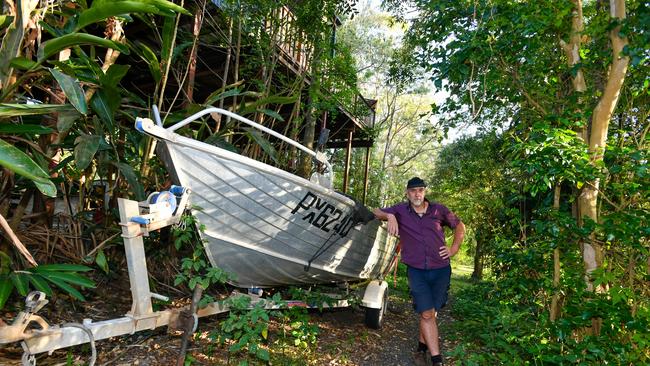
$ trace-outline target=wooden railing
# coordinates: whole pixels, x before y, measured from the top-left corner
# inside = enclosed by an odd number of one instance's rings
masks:
[[[351,106],[346,106],[358,122],[364,127],[370,128],[374,127],[375,121],[376,110],[375,109],[374,103],[372,103],[361,95],[357,94],[354,98]]]
[[[267,32],[271,36],[280,52],[280,54],[290,65],[294,67],[296,72],[305,73],[310,71],[310,63],[313,49],[312,45],[308,42],[305,34],[296,25],[296,16],[287,6],[283,6],[275,9],[266,24]],[[350,103],[338,103],[349,114],[363,126],[373,128],[375,121],[375,111],[374,104],[371,103],[358,93]]]
[[[299,72],[308,72],[310,67],[310,59],[312,51],[312,47],[306,40],[306,35],[296,27],[296,17],[288,7],[284,6],[274,10],[271,18],[267,23],[267,30],[274,40],[285,59],[297,67]]]

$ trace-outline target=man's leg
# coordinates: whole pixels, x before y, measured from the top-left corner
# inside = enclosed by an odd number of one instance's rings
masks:
[[[424,309],[429,309],[434,307],[432,300],[432,294],[425,277],[425,271],[408,267],[407,275],[408,273],[409,286],[413,302],[414,309],[418,315],[418,328],[421,329],[421,314]],[[429,348],[427,345],[422,331],[420,329],[418,340],[419,340],[418,345],[413,354],[415,365],[420,366],[430,366],[431,364],[427,350]]]
[[[439,269],[435,269],[428,272],[428,279],[432,296],[433,304],[430,309],[421,313],[421,330],[431,353],[431,359],[434,366],[443,364],[443,362],[440,350],[439,333],[437,322],[437,311],[445,306],[447,299],[451,273],[451,266]]]
[[[431,309],[425,311],[420,314],[420,337],[424,339],[424,343],[426,343],[430,352],[432,356],[439,355],[440,353],[439,340],[439,336],[437,324],[436,313],[435,309]]]

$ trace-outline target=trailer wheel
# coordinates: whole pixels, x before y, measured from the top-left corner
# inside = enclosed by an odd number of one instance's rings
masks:
[[[374,329],[380,329],[382,324],[384,315],[386,311],[388,302],[388,291],[386,290],[383,295],[381,307],[379,309],[371,308],[366,308],[365,315],[365,322],[368,327]]]

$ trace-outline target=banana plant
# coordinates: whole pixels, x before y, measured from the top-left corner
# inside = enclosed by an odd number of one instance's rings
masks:
[[[50,35],[50,39],[40,44],[34,59],[20,56],[21,50],[30,30],[26,22],[38,6],[38,1],[24,1],[16,3],[14,13],[23,15],[16,17],[4,17],[0,20],[6,29],[0,48],[0,101],[22,100],[22,95],[16,95],[17,89],[35,86],[34,80],[60,86],[69,104],[57,105],[37,104],[1,104],[0,109],[0,124],[8,119],[20,123],[20,116],[69,112],[71,106],[79,113],[75,116],[83,123],[96,114],[108,127],[101,132],[115,133],[115,113],[119,106],[121,93],[118,86],[120,79],[127,73],[128,65],[113,65],[105,71],[84,49],[90,49],[92,55],[97,48],[113,49],[123,54],[130,54],[128,45],[83,32],[86,27],[117,17],[127,19],[130,14],[144,15],[149,14],[171,17],[179,13],[191,14],[182,7],[166,0],[95,0],[88,6],[83,2],[70,2],[68,7],[61,3],[61,15],[44,18],[39,25]],[[29,155],[10,143],[11,139],[3,138],[0,147],[1,165],[9,170],[32,180],[44,195],[54,196],[56,191],[47,174]],[[76,158],[82,161],[81,168],[88,168],[86,162],[94,158],[94,154],[86,155],[87,149],[77,149]],[[68,62],[53,60],[53,56],[70,48],[74,54]],[[85,144],[88,139],[80,135],[76,140],[78,144]],[[52,24],[64,24],[58,28],[51,25],[47,19],[53,19]],[[16,82],[10,83],[11,77],[18,77]],[[44,67],[49,63],[55,67]],[[5,130],[8,135],[12,130]]]
[[[2,309],[13,292],[17,291],[20,296],[27,296],[31,288],[43,292],[49,296],[53,296],[53,291],[52,286],[58,287],[72,297],[81,301],[85,301],[85,297],[81,293],[75,286],[83,288],[94,288],[96,283],[80,273],[93,270],[87,266],[70,264],[60,264],[42,265],[19,271],[11,271],[11,260],[8,255],[0,251],[0,309]]]
[[[120,108],[125,96],[131,98],[132,94],[120,86],[120,82],[128,72],[129,66],[119,64],[108,55],[130,54],[132,50],[123,33],[104,38],[95,35],[98,26],[108,29],[112,25],[159,16],[170,19],[179,14],[191,14],[182,7],[166,0],[127,0],[59,1],[54,4],[57,9],[41,12],[38,8],[42,2],[35,0],[25,0],[12,3],[14,17],[4,16],[0,17],[0,28],[4,29],[0,49],[0,167],[0,178],[13,184],[0,184],[5,190],[0,193],[0,202],[6,200],[15,188],[13,183],[35,187],[45,196],[55,197],[59,189],[83,191],[83,185],[95,179],[116,176],[121,177],[137,199],[144,199],[144,188],[132,165],[139,156],[138,146],[132,148],[129,129],[123,128],[120,122],[123,117],[132,118],[127,108]],[[4,259],[0,273],[0,309],[15,288],[22,296],[31,287],[49,294],[54,285],[78,299],[84,298],[74,286],[93,287],[93,282],[79,275],[88,267],[56,267],[40,266],[24,270],[14,269],[20,265]],[[41,29],[44,42],[30,46],[29,39],[41,39]],[[99,51],[106,52],[104,62],[99,62]],[[58,173],[59,179],[51,180],[52,173]],[[0,209],[8,210],[8,205],[0,204]],[[39,30],[32,27],[38,21]],[[73,179],[72,184],[61,184]],[[174,24],[166,19],[165,24]]]

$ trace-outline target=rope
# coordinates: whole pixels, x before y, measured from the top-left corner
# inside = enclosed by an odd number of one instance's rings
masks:
[[[304,266],[304,271],[306,272],[310,270],[312,262],[329,249],[336,241],[332,241],[328,246],[326,246],[332,237],[332,236],[337,232],[333,231],[327,239],[316,252],[308,261],[308,264]]]
[[[359,223],[366,223],[370,221],[370,217],[374,220],[374,215],[364,206],[355,200],[355,206],[352,210],[350,220],[352,221],[351,225],[355,226]],[[336,240],[326,246],[332,237],[336,232],[332,231],[330,235],[320,248],[316,252],[308,261],[308,263],[304,268],[305,272],[309,271],[311,266],[312,262],[329,249],[333,245],[336,243]],[[345,195],[348,197],[354,200],[352,197]]]
[[[91,359],[89,363],[88,362],[88,366],[94,366],[96,359],[97,354],[96,353],[96,349],[95,344],[94,337],[90,329],[83,325],[78,323],[66,323],[62,325],[65,327],[73,327],[78,328],[84,331],[88,336],[92,354],[91,355]]]

